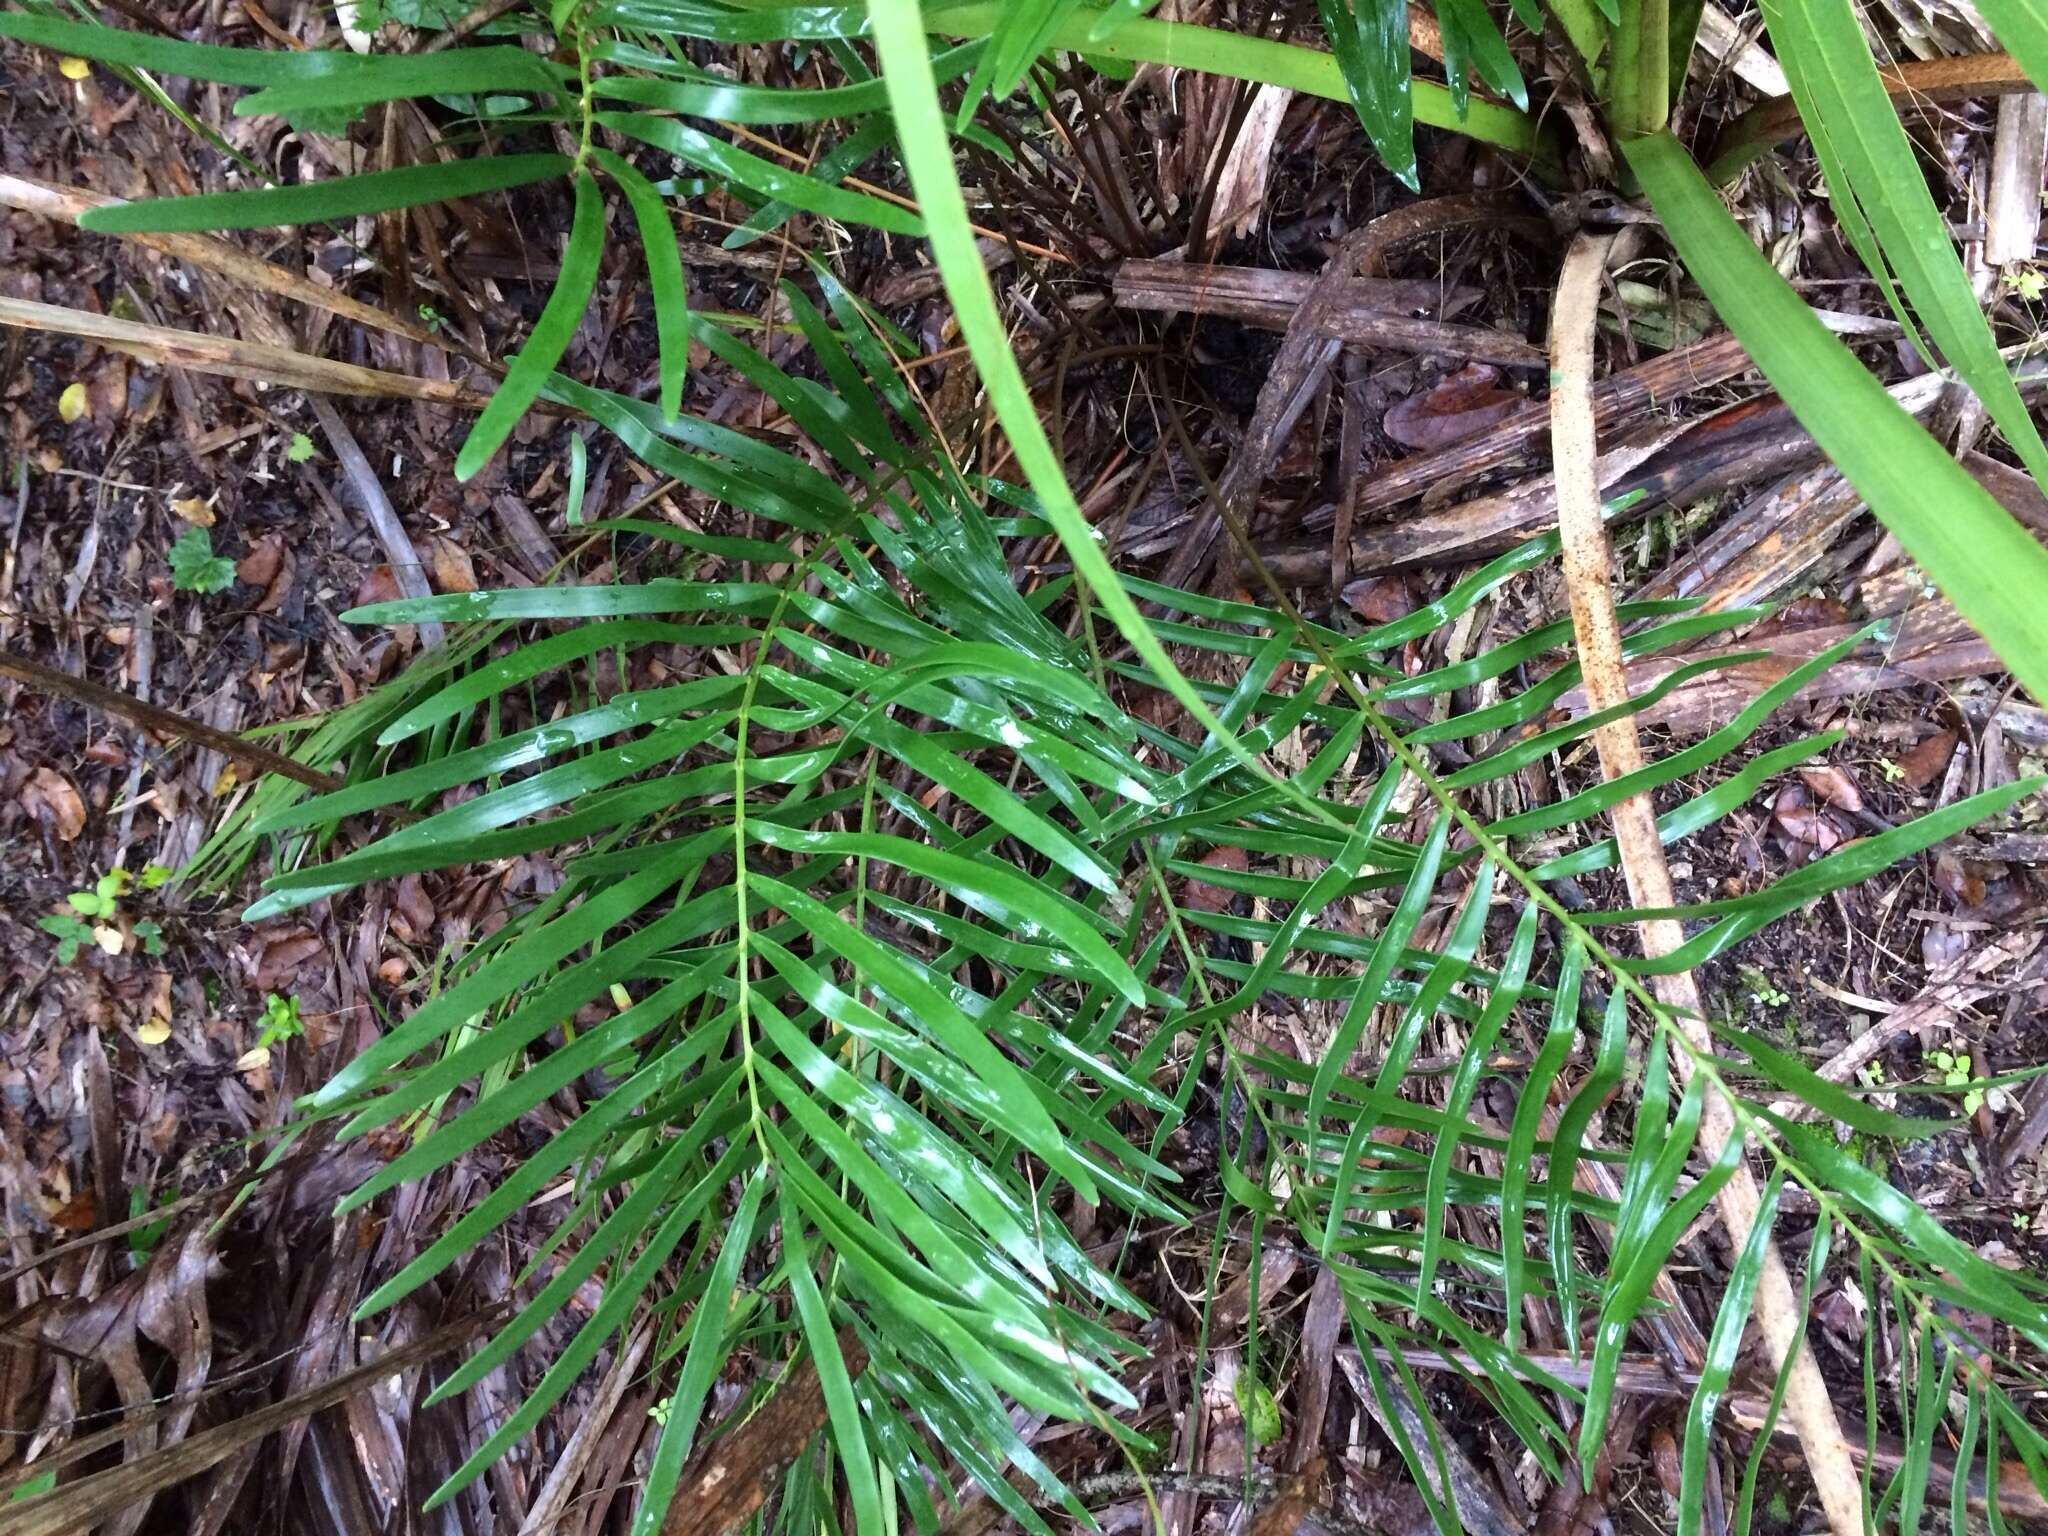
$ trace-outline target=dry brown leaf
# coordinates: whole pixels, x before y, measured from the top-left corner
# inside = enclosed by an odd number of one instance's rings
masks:
[[[1416,607],[1413,592],[1406,578],[1397,574],[1363,578],[1348,584],[1341,593],[1342,598],[1360,617],[1373,624],[1391,623],[1406,616]]]
[[[467,593],[477,591],[477,581],[472,561],[467,551],[456,541],[444,535],[435,535],[426,540],[436,589],[444,593]]]
[[[171,499],[169,503],[170,509],[183,521],[201,527],[212,527],[217,520],[211,500],[197,496]]]
[[[1927,736],[1896,760],[1903,784],[1912,791],[1923,791],[1940,778],[1947,768],[1957,746],[1958,736],[1954,730],[1943,730]]]
[[[1781,831],[1796,842],[1810,845],[1819,852],[1830,852],[1847,840],[1847,836],[1826,810],[1814,804],[1812,795],[1802,786],[1787,784],[1779,793],[1773,807],[1773,819]]]
[[[66,778],[49,767],[38,767],[20,794],[23,807],[43,821],[60,841],[69,842],[76,839],[84,829],[86,813],[79,793]]]
[[[119,353],[109,353],[93,371],[87,382],[86,388],[91,416],[100,423],[110,423],[127,414],[129,369],[127,357]]]
[[[1860,790],[1849,774],[1839,766],[1829,764],[1817,767],[1801,768],[1798,773],[1806,787],[1819,799],[1832,807],[1855,814],[1863,812],[1864,802]]]
[[[1229,888],[1190,878],[1184,882],[1180,903],[1183,908],[1212,913],[1229,912],[1237,894]],[[1203,867],[1242,874],[1247,868],[1246,852],[1242,848],[1222,846],[1212,850],[1199,861]]]
[[[276,535],[266,535],[252,546],[249,552],[235,566],[238,581],[255,586],[267,587],[275,577],[282,563],[283,551],[281,542]]]
[[[379,565],[369,570],[360,583],[354,598],[355,605],[362,606],[396,600],[403,595],[394,572],[389,565]]]
[[[269,939],[255,969],[254,984],[257,989],[266,992],[279,990],[282,984],[297,971],[300,965],[322,952],[324,946],[320,938],[308,929],[300,929]]]
[[[1676,1439],[1668,1428],[1660,1425],[1652,1431],[1650,1439],[1650,1462],[1659,1482],[1667,1494],[1674,1498],[1679,1496],[1681,1489],[1681,1457]]]
[[[1483,431],[1526,403],[1522,396],[1498,387],[1499,370],[1487,364],[1471,364],[1444,379],[1425,392],[1399,401],[1388,410],[1381,425],[1388,438],[1408,448],[1425,451],[1438,449]]]

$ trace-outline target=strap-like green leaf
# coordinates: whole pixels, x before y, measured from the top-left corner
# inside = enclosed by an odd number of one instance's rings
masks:
[[[787,168],[670,119],[643,113],[597,112],[592,121],[690,161],[736,185],[803,210],[851,223],[867,225],[892,233],[921,237],[925,232],[924,222],[916,213],[863,193],[853,192]]]
[[[748,1176],[691,1324],[690,1341],[680,1381],[672,1397],[632,1528],[633,1536],[651,1536],[662,1528],[678,1479],[692,1447],[710,1389],[726,1357],[725,1334],[742,1263],[753,1241],[754,1227],[771,1178],[765,1166],[755,1166]],[[584,1331],[595,1328],[595,1316]]]
[[[230,230],[332,221],[521,186],[563,174],[572,167],[568,158],[553,153],[471,157],[446,164],[427,164],[302,184],[112,204],[86,211],[79,219],[82,228],[108,233]]]
[[[677,239],[664,201],[645,177],[622,157],[595,145],[591,156],[621,188],[634,215],[650,283],[650,295],[654,310],[660,365],[660,408],[664,419],[674,419],[680,411],[687,364],[689,332],[689,308],[686,281]]]
[[[1859,254],[1880,275],[1889,264],[1947,361],[1982,402],[2036,480],[2048,481],[2048,451],[2002,359],[1948,230],[1948,221],[1936,205],[1849,0],[1766,0],[1763,10],[1803,118],[1824,165],[1837,214],[1852,234],[1858,226],[1851,209],[1868,220],[1868,235]],[[1894,308],[1913,336],[1912,316],[1894,300]]]
[[[1772,1176],[1763,1192],[1752,1228],[1729,1275],[1701,1368],[1700,1379],[1688,1404],[1682,1451],[1677,1536],[1698,1536],[1704,1502],[1705,1477],[1714,1419],[1739,1353],[1746,1324],[1772,1236],[1783,1180],[1782,1174]]]
[[[458,480],[470,480],[497,451],[544,386],[579,326],[596,282],[604,238],[605,211],[595,179],[586,169],[576,174],[574,215],[557,280],[525,346],[511,361],[505,377],[459,450],[453,469]]]

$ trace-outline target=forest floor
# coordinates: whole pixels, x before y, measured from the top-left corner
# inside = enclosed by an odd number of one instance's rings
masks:
[[[348,1315],[495,1167],[485,1160],[336,1223],[330,1209],[388,1150],[300,1143],[272,1175],[251,1179],[300,1095],[432,990],[449,960],[552,876],[543,859],[373,886],[270,923],[241,922],[257,864],[163,886],[247,793],[255,767],[50,687],[0,673],[0,1304],[0,1478],[50,1449],[119,1428],[82,1466],[185,1438],[316,1388],[502,1300],[550,1213],[367,1329]],[[990,255],[1085,503],[1130,571],[1250,597],[1229,542],[1199,538],[1204,489],[1245,446],[1288,316],[1339,240],[1399,207],[1418,209],[1383,274],[1433,296],[1443,351],[1354,348],[1299,422],[1266,443],[1250,530],[1314,617],[1381,622],[1433,597],[1486,554],[1541,524],[1542,435],[1510,435],[1546,384],[1541,351],[1562,213],[1470,141],[1425,134],[1419,201],[1377,170],[1345,108],[1304,99],[1253,117],[1239,152],[1260,170],[1250,213],[1188,247],[1219,131],[1246,132],[1245,100],[1210,80],[1183,81],[1174,122],[1141,77],[1122,112],[1149,145],[1143,188],[1077,154],[1075,214],[991,181],[1019,248]],[[328,398],[149,363],[56,334],[0,329],[0,650],[235,734],[342,706],[407,665],[431,636],[344,625],[342,610],[400,593],[409,567],[442,593],[634,570],[645,544],[583,541],[567,521],[569,420],[532,413],[491,470],[464,486],[449,471],[467,416],[432,401]],[[1646,261],[1609,291],[1603,347],[1610,375],[1692,347],[1700,379],[1614,421],[1647,494],[1618,539],[1624,593],[1786,606],[1742,638],[1776,660],[1675,694],[1653,715],[1652,748],[1698,738],[1779,671],[1875,618],[1889,627],[1755,738],[1760,750],[1824,728],[1847,733],[1822,766],[1782,777],[1673,855],[1681,898],[1737,895],[1849,840],[2043,766],[2048,715],[2017,696],[1992,657],[1773,408],[1760,380],[1717,354],[1709,318],[1669,303],[1670,272]],[[1702,974],[1715,1008],[1823,1063],[1857,1054],[1864,1084],[2007,1072],[2048,1061],[2048,826],[1963,837],[1771,927]],[[1132,1388],[1173,1469],[1267,1479],[1250,1507],[1194,1476],[1159,1482],[1172,1531],[1360,1529],[1421,1536],[1428,1511],[1378,1436],[1313,1256],[1265,1245],[1255,1311],[1285,1433],[1254,1446],[1233,1384],[1252,1301],[1242,1232],[1214,1263],[1200,1225],[1132,1246],[1120,1274],[1157,1311]],[[422,1528],[411,1511],[537,1373],[596,1296],[467,1395],[424,1410],[424,1365],[372,1381],[137,1505],[125,1529],[349,1532]],[[1690,1241],[1663,1354],[1646,1346],[1587,1490],[1547,1483],[1448,1376],[1434,1376],[1461,1464],[1503,1531],[1669,1530],[1681,1416],[1727,1255],[1708,1232]],[[0,199],[0,296],[277,344],[424,380],[465,379],[461,358],[309,311]],[[400,232],[401,262],[328,231],[240,236],[247,250],[496,354],[540,306],[554,192],[495,197]],[[525,1446],[444,1517],[447,1529],[623,1531],[658,1392],[639,1333],[604,1354]],[[33,49],[0,44],[0,174],[122,196],[214,186],[219,157],[102,71],[74,80]],[[1990,1256],[2048,1262],[2048,1078],[2035,1077],[1886,1172]],[[1798,146],[1747,185],[1751,213],[1889,384],[1927,372],[1810,198],[1815,170]],[[975,403],[937,278],[910,242],[826,236],[803,218],[789,226],[934,355],[913,376],[942,419]],[[697,304],[761,321],[771,356],[797,356],[775,289],[790,257],[774,243],[722,252],[716,205],[684,248]],[[650,386],[656,346],[637,271],[609,268],[564,370],[630,393]],[[678,508],[713,528],[727,515],[592,436],[584,515]],[[1919,131],[1965,225],[2001,135],[1995,107],[1933,112]],[[1035,1446],[1064,1475],[1099,1478],[1094,1508],[1112,1532],[1151,1518],[1107,1440],[1073,1432]],[[1811,1330],[1823,1369],[1854,1395],[1871,1318],[1851,1272],[1830,1272]],[[692,374],[692,410],[767,434],[787,431],[762,393],[708,358]],[[2048,511],[1954,399],[1933,401],[1972,466],[2039,531]],[[202,88],[186,104],[255,159],[336,154],[335,144],[225,113]],[[1503,635],[1564,612],[1559,578],[1539,568],[1508,589],[1488,622]],[[1759,1518],[1769,1530],[1812,1527],[1792,1451],[1768,1461]],[[198,529],[233,572],[215,592],[183,590],[170,551]],[[1215,1096],[1174,1150],[1214,1205]],[[1326,1025],[1308,1007],[1262,1010],[1244,1029],[1293,1049]],[[1555,765],[1552,794],[1598,776],[1586,754]],[[1020,581],[1057,571],[1056,550],[1019,549]],[[2018,289],[1993,300],[2027,334],[2039,317]],[[948,1529],[984,1529],[996,1511],[969,1496]],[[104,896],[68,949],[51,923]],[[742,1397],[744,1359],[713,1398],[712,1420]],[[1617,884],[1588,876],[1580,900],[1618,907]],[[1248,285],[1234,309],[1198,256]],[[273,4],[264,32],[322,24]],[[1741,1400],[1768,1390],[1750,1362],[1736,1376]],[[585,1423],[572,1480],[550,1475]],[[1729,114],[1758,89],[1730,75]],[[518,1126],[489,1155],[517,1157]]]

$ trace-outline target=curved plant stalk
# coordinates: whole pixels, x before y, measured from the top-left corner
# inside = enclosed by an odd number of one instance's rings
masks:
[[[1589,710],[1621,709],[1630,701],[1610,577],[1612,558],[1595,473],[1597,442],[1591,396],[1593,352],[1601,284],[1611,239],[1581,236],[1570,250],[1561,275],[1552,320],[1553,459],[1556,469],[1563,564]],[[1837,1422],[1827,1384],[1809,1347],[1797,1335],[1802,1314],[1776,1244],[1766,1237],[1756,1255],[1755,1306],[1772,1361],[1788,1369],[1786,1405],[1835,1536],[1858,1536],[1862,1529],[1862,1496],[1854,1462]],[[1632,902],[1645,909],[1677,905],[1650,796],[1640,792],[1621,801],[1610,811]],[[1657,976],[1654,989],[1698,1054],[1713,1050],[1704,1001],[1690,969]],[[1716,1198],[1733,1247],[1744,1250],[1759,1227],[1759,1192],[1746,1164],[1738,1164]],[[1635,720],[1625,715],[1593,730],[1604,779],[1641,774],[1645,764]],[[1741,1153],[1731,1098],[1718,1083],[1706,1093],[1699,1124],[1699,1142],[1709,1163],[1718,1164],[1731,1146]],[[1683,948],[1686,935],[1677,920],[1653,917],[1637,925],[1645,955],[1655,959]],[[1692,1057],[1678,1056],[1680,1080],[1693,1081]]]

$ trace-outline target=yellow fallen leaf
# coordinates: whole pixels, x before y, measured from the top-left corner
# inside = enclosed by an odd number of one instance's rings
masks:
[[[88,398],[84,385],[74,382],[63,390],[58,401],[58,413],[62,421],[67,424],[74,423],[86,414],[88,407]]]
[[[169,504],[174,513],[188,523],[202,527],[210,527],[216,523],[216,515],[210,502],[203,497],[173,498]]]
[[[634,1005],[630,994],[622,984],[612,983],[609,989],[610,997],[615,1007],[622,1012],[629,1010]]]
[[[235,765],[230,763],[223,770],[212,786],[211,793],[215,798],[225,797],[234,790],[238,782],[238,775]]]
[[[251,1072],[267,1067],[270,1061],[270,1050],[266,1047],[256,1047],[242,1054],[233,1065],[236,1072]]]
[[[85,80],[90,74],[90,65],[85,59],[74,56],[60,56],[58,60],[58,71],[64,78],[75,81]]]
[[[92,932],[95,942],[104,952],[111,956],[117,956],[124,952],[127,942],[126,937],[120,929],[109,925],[102,924],[93,926]]]
[[[161,1045],[170,1039],[171,1029],[169,1022],[155,1017],[136,1028],[136,1038],[142,1043],[149,1046]]]

